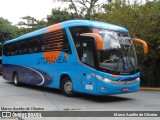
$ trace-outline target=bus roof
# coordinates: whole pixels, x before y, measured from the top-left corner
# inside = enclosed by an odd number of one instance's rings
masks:
[[[68,27],[81,26],[90,26],[95,27],[102,28],[110,30],[124,32],[128,32],[128,30],[122,27],[107,23],[98,21],[88,20],[71,20],[63,22],[53,25],[37,30],[21,36],[19,37],[5,42],[4,44],[6,44],[17,41],[33,37],[47,33],[58,30]]]

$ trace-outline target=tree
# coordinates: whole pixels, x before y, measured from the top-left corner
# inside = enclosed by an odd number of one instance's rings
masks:
[[[0,42],[3,43],[3,42],[11,39],[15,37],[16,36],[16,32],[17,28],[16,27],[11,25],[11,24],[8,20],[1,17],[0,18]]]
[[[20,27],[17,32],[18,35],[22,35],[26,33],[31,32],[33,31],[44,27],[48,25],[47,24],[45,20],[44,19],[40,20],[37,20],[36,18],[29,16],[24,16],[23,18],[22,16],[22,21],[19,22],[18,25]]]
[[[147,56],[144,56],[142,50],[142,46],[136,44],[137,53],[138,55],[141,73],[142,84],[146,86],[160,86],[160,73],[159,75],[160,69],[160,20],[159,22],[160,16],[160,1],[156,0],[152,1],[148,1],[144,4],[139,4],[135,2],[134,4],[130,4],[130,1],[122,0],[115,0],[115,1],[103,6],[107,6],[105,10],[106,10],[105,13],[101,13],[95,14],[93,18],[98,20],[107,22],[111,23],[127,28],[132,36],[132,37],[136,37],[142,39],[143,39],[148,43],[149,47],[149,52]]]
[[[57,9],[52,9],[52,11],[51,15],[48,15],[47,18],[48,23],[46,24],[50,25],[61,22],[68,20],[71,20],[72,19],[72,15],[68,12],[67,11],[66,9],[62,10],[59,8]]]
[[[70,0],[71,4],[70,5],[70,9],[75,11],[75,14],[77,18],[88,18],[88,20],[90,16],[95,9],[96,7],[97,6],[100,4],[95,4],[99,1],[97,0],[79,0],[75,2],[72,1],[74,0]],[[79,8],[76,7],[79,6]],[[77,2],[77,6],[76,4]]]
[[[127,28],[130,32],[131,36],[145,40],[148,43],[149,47],[149,51],[148,55],[144,56],[143,52],[142,47],[141,45],[135,44],[138,57],[138,59],[140,66],[142,85],[149,86],[160,86],[160,33],[160,2],[159,0],[155,0],[151,1],[147,0],[143,5],[142,2],[139,3],[135,0],[133,4],[131,0],[109,0],[105,3],[101,3],[97,0],[69,0],[70,2],[69,8],[70,10],[67,14],[71,15],[73,19],[89,19],[107,22],[121,26]],[[58,22],[59,21],[63,21],[68,20],[64,17],[62,18],[65,18],[57,21]],[[55,16],[54,20],[57,18],[56,15]]]
[[[28,28],[35,28],[37,26],[38,20],[33,17],[29,16],[24,16],[26,17],[22,17],[22,20],[24,21],[21,21],[17,24],[20,26],[24,26]]]
[[[111,2],[111,0],[106,0],[105,2],[100,0],[69,0],[66,2],[69,2],[69,7],[67,8],[71,11],[68,12],[71,13],[71,14],[74,20],[75,19],[90,19],[90,16],[94,13],[98,11],[101,11],[101,6],[108,1],[109,2]],[[56,0],[54,0],[55,3]]]

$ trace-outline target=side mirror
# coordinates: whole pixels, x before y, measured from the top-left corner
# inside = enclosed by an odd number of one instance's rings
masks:
[[[95,39],[98,51],[99,50],[103,50],[104,46],[103,48],[103,42],[102,38],[99,34],[93,33],[83,33],[79,35],[82,36],[93,37]]]
[[[148,52],[148,47],[147,43],[143,40],[135,38],[131,39],[135,42],[137,42],[143,45],[144,53],[145,54],[149,53]]]

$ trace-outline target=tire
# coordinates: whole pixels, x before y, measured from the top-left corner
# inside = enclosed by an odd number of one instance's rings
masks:
[[[13,76],[13,81],[15,86],[20,86],[19,78],[17,73],[16,72]]]
[[[73,91],[73,85],[71,80],[70,77],[67,76],[63,78],[62,81],[61,86],[61,90],[64,95],[68,97],[72,97],[76,95],[75,94]]]

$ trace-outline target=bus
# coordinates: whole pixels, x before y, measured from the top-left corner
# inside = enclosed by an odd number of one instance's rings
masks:
[[[84,20],[71,20],[49,26],[35,31],[19,37],[12,40],[6,41],[3,45],[2,60],[3,74],[3,78],[10,81],[13,81],[16,86],[20,85],[20,83],[29,84],[39,86],[47,87],[56,89],[60,89],[64,95],[68,96],[72,96],[76,93],[82,93],[96,95],[101,95],[103,96],[116,94],[129,93],[138,91],[140,84],[140,74],[137,59],[136,53],[133,41],[143,44],[144,48],[144,52],[147,53],[148,50],[146,42],[135,38],[132,40],[127,29],[111,24],[98,21]]]
[[[2,44],[0,42],[0,75],[2,75]]]

